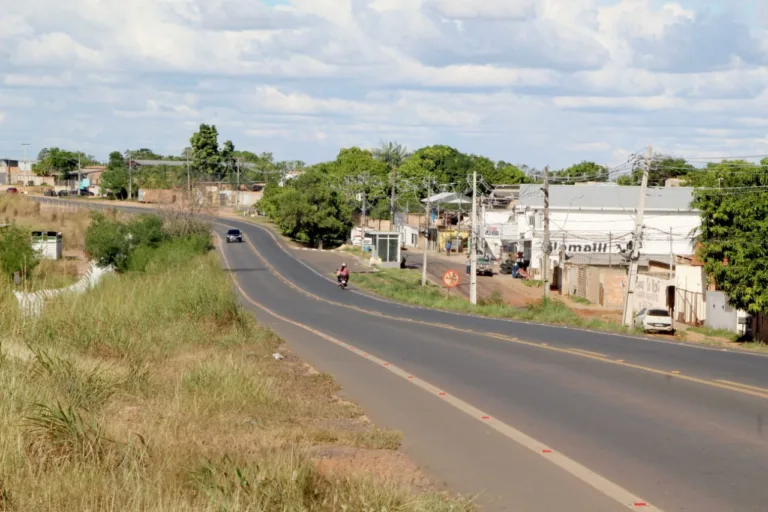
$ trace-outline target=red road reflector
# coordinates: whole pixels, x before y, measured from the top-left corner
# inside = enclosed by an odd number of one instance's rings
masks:
[[[551,453],[552,453],[552,450],[550,449],[542,449],[541,452],[542,453],[546,454]]]
[[[411,379],[415,378],[414,377],[410,375],[406,378]]]
[[[636,507],[646,507],[649,505],[645,502],[635,502],[634,505]]]
[[[445,392],[441,392],[440,391],[439,396],[445,396],[446,394]]]
[[[490,419],[490,416],[482,416],[481,419],[486,420]]]
[[[384,366],[390,366],[390,363],[384,363]]]

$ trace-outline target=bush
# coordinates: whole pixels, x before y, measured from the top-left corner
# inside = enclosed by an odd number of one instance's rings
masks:
[[[156,260],[169,265],[182,262],[197,254],[201,254],[211,249],[210,232],[206,230],[207,225],[203,223],[185,223],[183,230],[178,223],[165,223],[160,217],[153,215],[144,215],[126,224],[108,219],[101,213],[94,213],[93,221],[86,234],[86,249],[89,255],[102,266],[113,265],[118,271],[145,271],[152,262]]]
[[[130,253],[130,246],[125,226],[117,221],[109,219],[103,214],[95,211],[92,215],[92,222],[86,232],[86,253],[102,267],[113,265],[120,270],[125,269]]]
[[[205,253],[212,248],[210,240],[207,236],[198,235],[185,238],[173,239],[155,248],[145,245],[139,246],[130,255],[127,266],[127,270],[132,271],[143,272],[152,267],[177,267],[189,261],[193,256]]]
[[[0,270],[4,275],[12,276],[15,272],[19,272],[24,276],[28,276],[39,263],[39,256],[32,247],[30,233],[14,225],[0,228]]]

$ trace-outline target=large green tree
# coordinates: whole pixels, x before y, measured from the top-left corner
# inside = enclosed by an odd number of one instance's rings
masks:
[[[82,166],[92,165],[96,163],[95,158],[80,151],[70,151],[55,147],[41,149],[37,157],[38,162],[34,165],[33,170],[37,175],[46,176],[56,175],[60,179],[68,179],[71,174],[75,172],[79,165]]]
[[[215,125],[201,124],[198,131],[193,134],[190,140],[192,151],[192,161],[194,166],[199,172],[212,176],[220,177],[232,171],[232,164],[234,160],[235,149],[234,144],[230,141],[225,141],[221,147],[219,146],[217,129]]]
[[[582,162],[558,171],[555,171],[552,176],[554,182],[561,184],[573,184],[577,182],[593,181],[596,182],[605,182],[609,181],[609,168],[589,161],[582,161]]]
[[[275,221],[282,233],[294,239],[305,242],[314,247],[320,247],[343,243],[346,239],[353,225],[352,209],[339,190],[333,186],[331,178],[326,174],[317,170],[309,170],[295,179],[288,181],[282,188],[275,185],[268,186],[263,199],[259,204],[260,208]]]
[[[107,168],[103,174],[100,181],[100,185],[102,189],[107,191],[118,198],[123,199],[127,197],[128,179],[128,175],[127,162],[119,151],[114,151],[110,153]]]
[[[672,178],[685,178],[689,174],[696,171],[696,167],[692,165],[682,158],[675,158],[659,155],[655,155],[651,161],[648,182],[649,186],[664,186],[666,180]],[[631,174],[622,176],[616,180],[619,185],[640,185],[645,164],[643,160],[637,160],[634,164]]]
[[[762,313],[768,310],[768,159],[764,159],[760,165],[743,161],[728,161],[709,165],[704,169],[688,174],[688,181],[696,187],[693,206],[701,211],[701,232],[698,253],[705,263],[705,270],[719,288],[727,294],[733,306],[751,313]]]

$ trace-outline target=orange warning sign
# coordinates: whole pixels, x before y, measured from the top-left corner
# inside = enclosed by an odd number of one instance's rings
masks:
[[[442,278],[443,282],[447,287],[451,288],[455,287],[459,284],[460,280],[458,273],[455,271],[450,270],[445,273]]]

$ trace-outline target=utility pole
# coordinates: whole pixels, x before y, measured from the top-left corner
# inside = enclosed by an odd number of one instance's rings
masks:
[[[427,196],[425,210],[426,213],[425,218],[425,235],[422,268],[422,278],[421,285],[426,287],[427,279],[427,268],[428,256],[429,238],[430,216],[430,202],[429,200],[431,196],[431,184],[429,184],[427,188]]]
[[[28,146],[31,144],[27,143],[22,143],[21,146],[23,147],[24,155],[24,171],[26,172],[30,172],[31,170],[28,165],[27,150]],[[13,184],[10,173],[10,168],[9,166],[8,173],[8,184],[11,185]]]
[[[189,151],[185,151],[186,160],[187,182],[187,186],[188,194],[191,196],[191,187],[190,170]],[[191,201],[191,197],[190,196],[189,200]]]
[[[542,264],[542,274],[544,290],[544,299],[548,301],[550,294],[550,281],[549,277],[550,257],[551,250],[550,245],[549,207],[549,166],[545,166],[543,175],[544,213],[543,226],[544,228],[542,246],[543,244],[543,252],[544,256]]]
[[[362,208],[361,206],[362,211],[361,222],[361,237],[366,225],[366,197],[364,192],[360,194],[362,203]]]
[[[129,192],[128,198],[129,202],[132,198],[132,167],[131,152],[127,150],[128,160],[128,165],[129,181],[128,188],[129,188],[128,192]]]
[[[671,280],[673,277],[673,264],[674,260],[673,249],[673,229],[674,228],[670,227],[669,240],[670,248],[669,257],[670,255],[669,266],[669,279]]]
[[[239,159],[236,159],[237,179],[236,203],[236,210],[238,210],[240,206],[240,163]]]
[[[392,168],[391,179],[391,188],[390,211],[390,231],[397,231],[396,226],[396,172],[397,172],[393,164]]]
[[[632,326],[633,321],[634,303],[634,294],[638,271],[640,251],[640,242],[642,237],[645,202],[648,180],[652,157],[652,147],[648,146],[644,166],[637,212],[635,229],[633,240],[625,301],[623,315],[623,323],[627,326]]]
[[[470,303],[474,305],[477,304],[477,247],[478,235],[477,198],[477,173],[473,170],[472,197],[472,226],[470,242]]]

